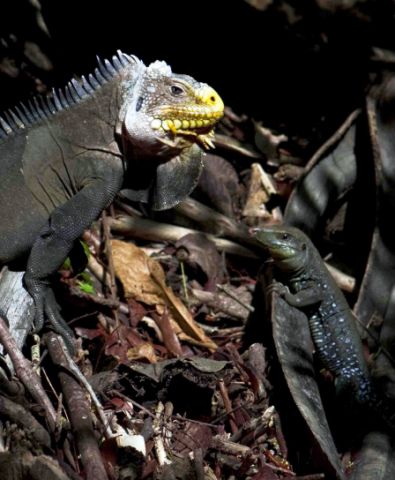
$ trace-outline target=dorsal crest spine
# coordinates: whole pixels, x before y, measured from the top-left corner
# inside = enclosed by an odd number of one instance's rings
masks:
[[[119,74],[121,70],[131,64],[137,64],[139,61],[136,57],[125,54],[118,49],[117,54],[112,57],[111,61],[107,59],[103,61],[97,56],[98,66],[93,74],[89,74],[88,77],[82,76],[80,81],[73,79],[62,89],[52,89],[51,93],[43,96],[38,95],[27,101],[27,106],[22,102],[17,106],[4,112],[0,115],[0,138],[5,138],[17,131],[23,129],[50,117],[58,112],[65,110],[78,103],[82,100],[94,94],[96,90]]]

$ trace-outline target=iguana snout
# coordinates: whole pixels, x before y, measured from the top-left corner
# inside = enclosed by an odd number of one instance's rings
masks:
[[[170,98],[167,104],[161,105],[153,110],[153,117],[150,125],[153,130],[161,130],[164,132],[170,132],[174,135],[182,135],[198,142],[206,149],[213,147],[212,140],[214,135],[213,128],[220,118],[223,116],[224,106],[222,99],[214,89],[206,84],[201,84],[196,87],[192,82],[184,81],[179,78],[170,87],[172,98]],[[178,97],[176,102],[174,97]],[[181,99],[185,100],[180,102]]]

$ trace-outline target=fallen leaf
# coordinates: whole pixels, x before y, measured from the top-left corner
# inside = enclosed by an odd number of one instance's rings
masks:
[[[148,344],[136,333],[136,329],[120,324],[112,333],[106,336],[105,347],[105,351],[106,355],[110,355],[118,359],[120,363],[127,363],[133,356],[133,359],[142,358],[147,359],[151,362],[156,362],[156,357],[152,345]]]
[[[143,343],[127,350],[127,358],[130,360],[136,360],[147,359],[151,363],[157,363],[157,358],[154,349],[152,345],[148,343]]]
[[[271,195],[275,194],[276,190],[270,177],[269,176],[258,163],[254,163],[251,167],[251,177],[246,202],[242,214],[247,217],[270,218],[270,214],[266,208],[265,204],[269,201]]]
[[[174,293],[171,288],[166,286],[164,273],[162,267],[156,262],[151,259],[151,261],[149,265],[152,277],[162,289],[163,295],[169,309],[175,320],[184,332],[193,339],[197,340],[203,344],[203,345],[211,350],[216,350],[217,346],[204,332],[197,324],[189,311],[181,301]]]
[[[216,284],[222,283],[224,275],[223,259],[219,254],[214,243],[204,234],[199,232],[188,234],[178,240],[175,245],[177,249],[177,258],[178,258],[193,267],[198,267],[203,271],[207,278],[205,288],[212,291],[216,289]]]
[[[189,311],[181,301],[166,284],[165,274],[160,264],[156,261],[145,254],[142,249],[132,244],[117,240],[113,240],[112,244],[113,260],[115,272],[122,283],[126,298],[133,297],[135,300],[143,302],[149,305],[155,305],[159,314],[163,314],[165,306],[168,308],[170,317],[177,323],[184,333],[196,343],[211,350],[216,350],[217,346],[204,332],[197,324]]]
[[[126,298],[130,297],[136,300],[144,303],[148,305],[165,305],[162,295],[162,290],[156,283],[152,281],[150,270],[148,263],[150,259],[143,250],[133,244],[124,242],[117,240],[112,240],[113,259],[115,271],[123,286]]]

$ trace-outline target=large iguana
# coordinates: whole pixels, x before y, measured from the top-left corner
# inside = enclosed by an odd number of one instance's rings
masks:
[[[202,152],[200,146],[207,148],[212,145],[213,127],[223,114],[224,105],[218,94],[206,84],[197,82],[189,76],[173,74],[168,64],[158,61],[146,66],[137,58],[119,52],[109,61],[100,62],[95,72],[80,81],[73,80],[62,90],[55,91],[47,98],[37,98],[26,107],[22,104],[0,116],[0,207],[1,211],[0,264],[6,264],[27,255],[24,283],[35,303],[35,326],[38,331],[47,319],[71,346],[73,339],[72,333],[60,315],[50,283],[50,277],[65,260],[79,236],[111,202],[121,188],[127,187],[134,200],[151,203],[153,209],[170,208],[189,194],[196,184],[202,168]]]

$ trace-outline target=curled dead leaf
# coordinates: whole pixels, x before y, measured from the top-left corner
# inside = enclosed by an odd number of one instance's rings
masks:
[[[132,297],[137,300],[158,307],[158,312],[163,311],[163,307],[167,307],[171,317],[188,337],[196,343],[211,350],[215,350],[217,348],[215,343],[211,340],[197,324],[189,311],[182,302],[166,284],[165,274],[161,266],[158,262],[146,255],[144,251],[133,244],[113,239],[112,244],[113,260],[115,272],[122,284],[125,292],[125,297]]]
[[[127,350],[127,358],[130,360],[136,360],[147,359],[151,363],[157,363],[157,358],[154,349],[152,345],[148,343],[143,343]]]

